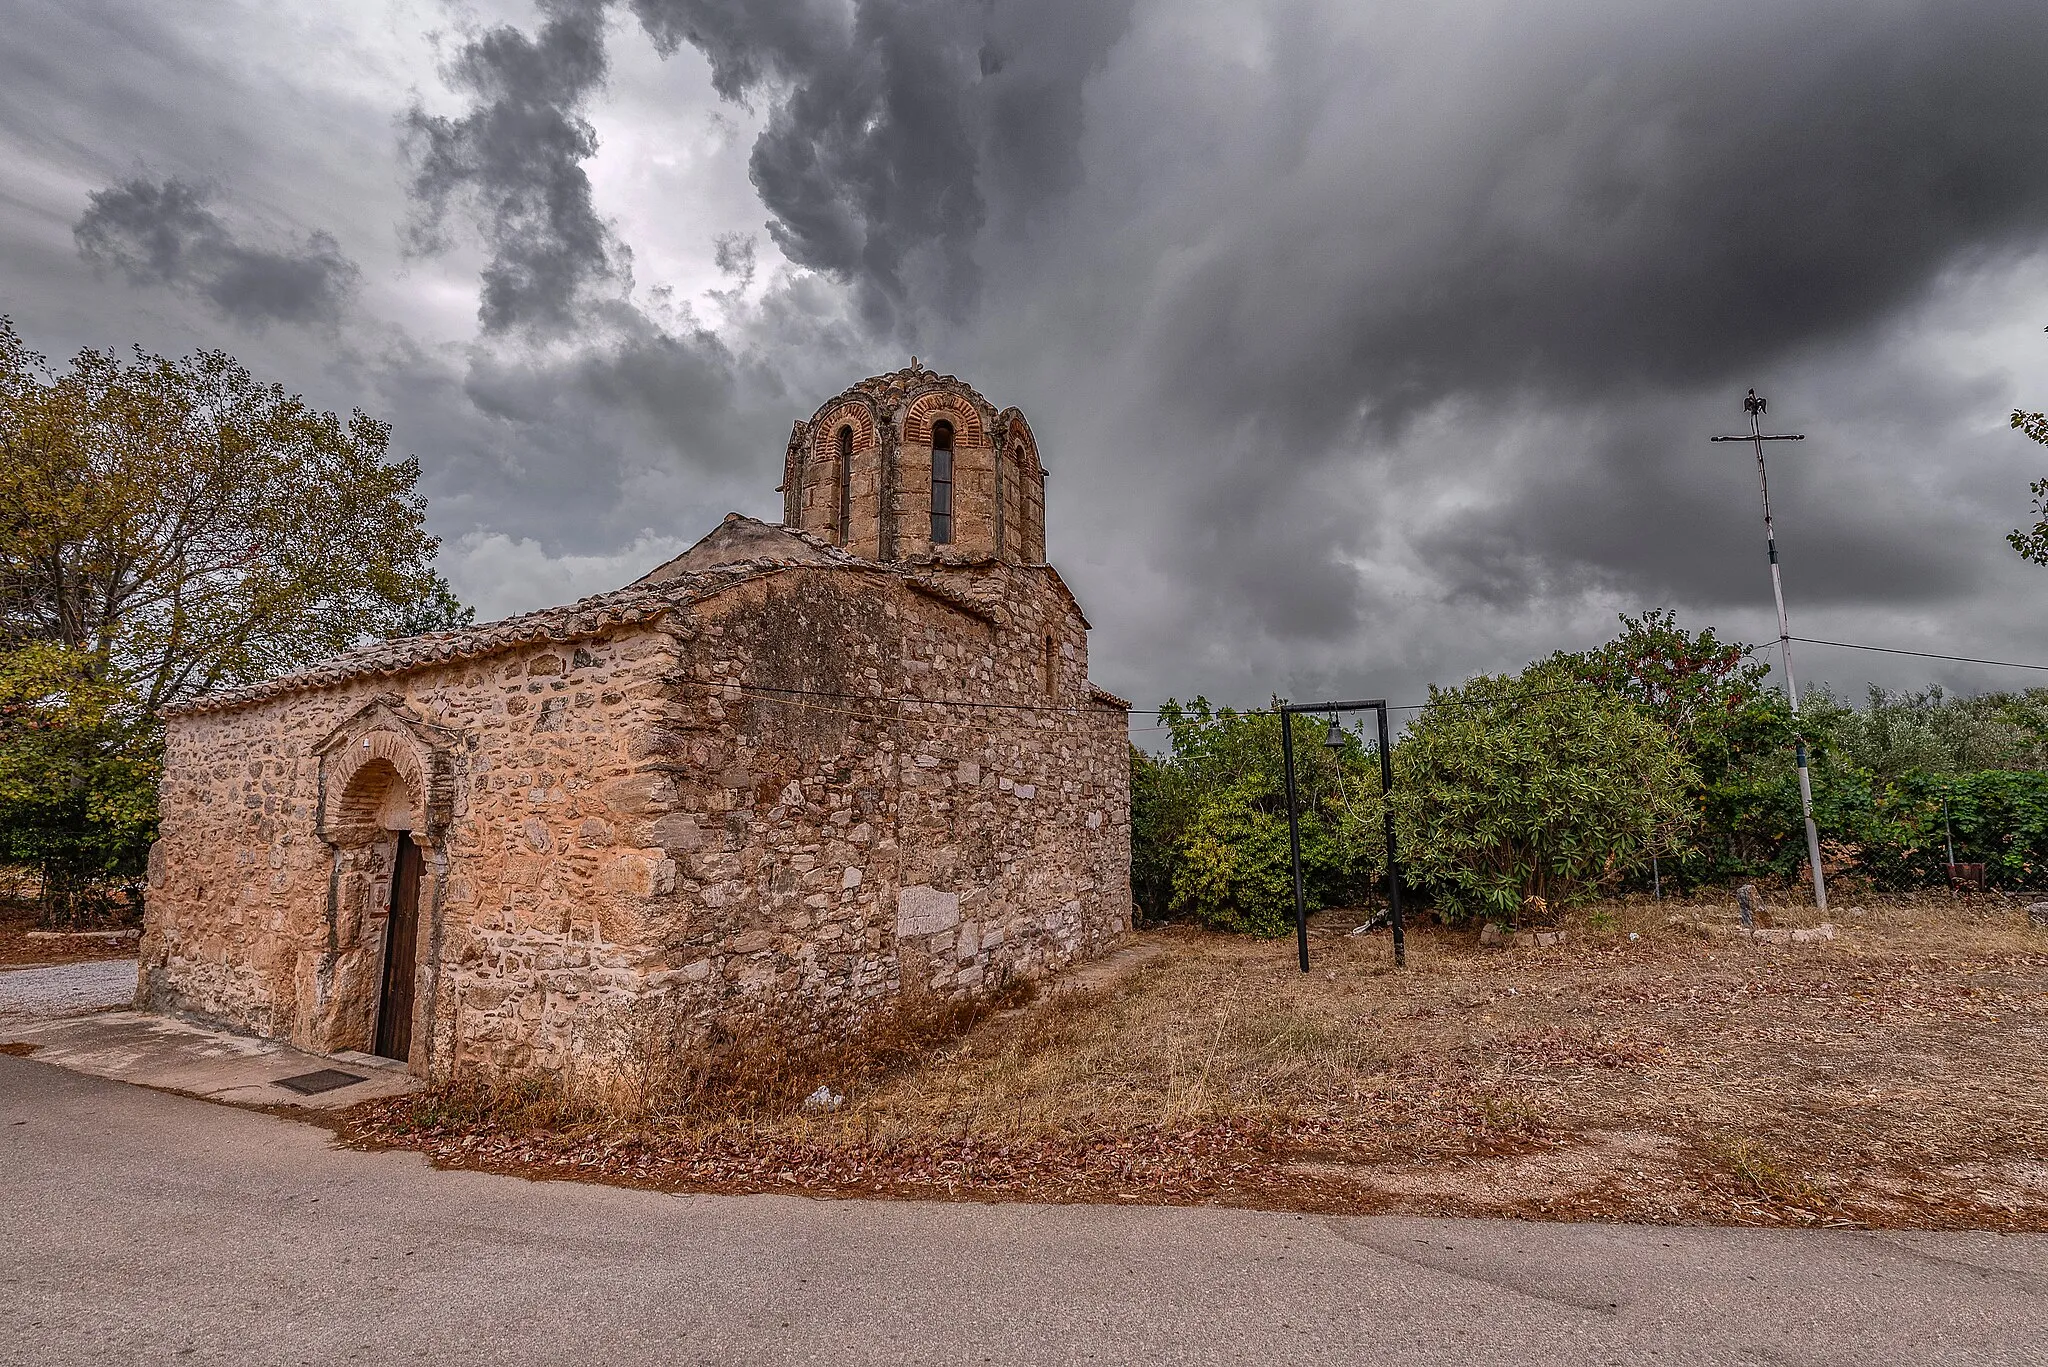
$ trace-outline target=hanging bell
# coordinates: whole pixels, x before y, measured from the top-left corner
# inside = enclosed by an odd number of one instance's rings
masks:
[[[1340,752],[1345,748],[1346,740],[1341,724],[1334,713],[1330,717],[1324,743],[1332,752]]]

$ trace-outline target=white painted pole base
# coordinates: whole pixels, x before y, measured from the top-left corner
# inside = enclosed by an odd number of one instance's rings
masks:
[[[1828,909],[1827,893],[1816,824],[1814,818],[1809,771],[1805,761],[1803,742],[1800,747],[1798,773],[1807,843],[1816,906],[1823,913]]]

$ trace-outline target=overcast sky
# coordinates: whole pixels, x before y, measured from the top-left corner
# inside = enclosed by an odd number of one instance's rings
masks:
[[[1618,612],[1665,606],[1747,640],[1774,635],[1751,457],[1708,436],[1740,429],[1749,385],[1769,396],[1771,426],[1810,437],[1774,451],[1773,488],[1795,632],[1916,649],[2048,662],[2048,576],[2005,546],[2048,455],[2007,427],[2011,408],[2048,406],[2048,37],[2039,0],[1517,4],[1509,0],[554,0],[544,3],[0,0],[0,309],[45,354],[135,342],[168,354],[216,345],[325,405],[389,418],[397,448],[419,455],[445,574],[488,617],[620,586],[737,510],[772,519],[788,426],[855,379],[919,358],[1028,413],[1049,467],[1049,551],[1091,614],[1096,680],[1132,698],[1393,695],[1604,640]],[[1802,680],[1980,688],[2043,677],[1804,648]]]

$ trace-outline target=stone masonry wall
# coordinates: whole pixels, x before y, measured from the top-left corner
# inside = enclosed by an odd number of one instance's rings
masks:
[[[951,555],[1042,563],[1045,555],[1043,473],[1028,429],[1015,409],[999,416],[976,391],[954,378],[913,369],[866,380],[830,402],[793,431],[784,474],[785,514],[791,524],[866,558],[895,562],[920,558],[938,550]],[[951,542],[936,548],[931,541],[932,424],[943,419],[955,428]],[[850,428],[853,447],[848,526],[840,528],[838,431]]]
[[[1039,574],[1019,573],[1006,629],[907,587],[899,574],[793,569],[744,584],[698,604],[697,634],[684,650],[663,721],[634,741],[638,772],[602,789],[603,820],[623,845],[661,851],[676,872],[650,892],[631,990],[689,1018],[757,1011],[827,1029],[845,1028],[910,986],[955,995],[994,989],[1015,976],[1042,976],[1107,947],[1127,926],[1129,899],[1126,723],[1123,711],[1090,700],[1081,620]],[[449,973],[461,1020],[460,1061],[500,1075],[596,1046],[563,1038],[558,1015],[531,1003],[544,986],[522,967],[520,930],[488,927]],[[937,707],[862,700],[906,697],[1006,700],[1012,709]],[[1041,673],[1046,634],[1054,634],[1058,696],[1048,698]]]
[[[378,814],[387,825],[410,826],[425,850],[412,1063],[416,1071],[446,1074],[461,1026],[441,971],[491,937],[506,966],[545,989],[523,1003],[536,1037],[564,1038],[563,1020],[583,1017],[597,1001],[630,995],[649,894],[667,887],[674,868],[661,850],[624,845],[602,817],[604,784],[634,774],[632,746],[665,707],[663,678],[674,666],[677,641],[660,629],[629,627],[606,639],[545,645],[173,719],[169,727],[160,836],[151,856],[139,999],[148,1008],[189,1013],[314,1049],[369,1048],[374,1028],[395,836],[391,831],[323,833],[323,805],[334,818],[341,794],[321,791],[337,760],[314,752],[338,733],[343,756],[370,739],[381,749],[441,750],[451,790],[437,829],[419,794],[396,782]]]

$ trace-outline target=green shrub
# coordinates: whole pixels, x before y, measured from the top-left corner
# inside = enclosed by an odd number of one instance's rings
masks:
[[[1513,917],[1534,897],[1558,905],[1647,883],[1653,853],[1669,888],[1768,877],[1803,881],[1806,843],[1792,754],[1802,732],[1813,756],[1815,813],[1830,874],[1889,891],[1945,882],[1944,800],[1957,862],[1985,864],[1991,885],[2005,889],[2048,889],[2048,689],[1956,700],[1935,689],[1901,695],[1873,690],[1859,709],[1818,688],[1797,726],[1753,647],[1682,629],[1668,610],[1623,619],[1618,638],[1591,652],[1555,655],[1512,677],[1480,676],[1458,689],[1437,692],[1395,747],[1395,806],[1403,883],[1453,916]],[[1158,757],[1132,750],[1133,889],[1145,916],[1187,915],[1218,929],[1269,935],[1287,930],[1293,909],[1278,716],[1213,709],[1201,698],[1161,709],[1170,748]],[[1320,718],[1296,718],[1305,896],[1312,909],[1368,899],[1386,867],[1376,758],[1349,736],[1333,755]]]
[[[1516,676],[1480,676],[1458,690],[1432,690],[1430,705],[1408,729],[1395,753],[1395,806],[1403,874],[1426,886],[1441,910],[1508,920],[1533,897],[1556,907],[1583,899],[1648,866],[1651,855],[1677,852],[1697,814],[1689,799],[1695,779],[1667,729],[1637,705],[1606,689],[1586,684],[1556,661],[1545,661]]]
[[[1284,934],[1292,925],[1294,907],[1279,718],[1272,713],[1243,714],[1196,699],[1185,706],[1169,700],[1160,713],[1171,737],[1167,754],[1156,758],[1133,751],[1133,885],[1141,908],[1150,916],[1184,915],[1214,929],[1268,936]],[[1299,716],[1294,723],[1305,901],[1311,911],[1366,899],[1385,866],[1377,762],[1348,735],[1340,752],[1325,746],[1326,722]]]
[[[2048,888],[2048,774],[2037,770],[1991,770],[1950,775],[1915,770],[1885,779],[1837,758],[1819,766],[1814,773],[1815,816],[1832,873],[1864,881],[1877,890],[1894,891],[1945,884],[1950,839],[1958,863],[1984,863],[1990,886],[2016,890]],[[1803,879],[1806,851],[1796,781],[1789,773],[1760,788],[1751,819],[1757,851],[1738,866],[1738,876]],[[1947,799],[1947,839],[1942,816]]]

